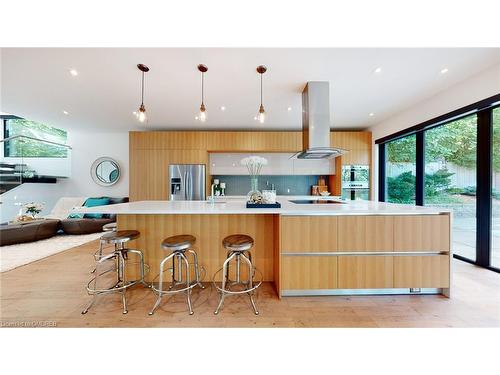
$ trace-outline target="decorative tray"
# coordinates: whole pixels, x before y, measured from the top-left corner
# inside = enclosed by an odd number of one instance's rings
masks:
[[[247,202],[246,204],[246,208],[281,208],[281,204],[279,202],[273,203],[255,203]]]

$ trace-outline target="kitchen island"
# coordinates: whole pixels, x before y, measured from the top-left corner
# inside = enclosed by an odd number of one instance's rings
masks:
[[[157,275],[160,262],[166,255],[160,246],[163,239],[171,235],[190,234],[197,238],[195,246],[201,264],[206,270],[205,281],[209,281],[224,262],[226,255],[221,243],[225,236],[240,233],[250,235],[255,242],[252,252],[254,264],[262,272],[264,281],[274,282],[278,296],[371,294],[450,294],[451,214],[447,210],[369,201],[342,201],[318,198],[304,197],[278,196],[281,208],[246,208],[244,199],[219,198],[214,203],[202,201],[139,201],[114,205],[78,209],[79,212],[116,214],[118,230],[132,229],[141,231],[141,236],[131,246],[143,251],[151,269],[147,280],[151,280]]]

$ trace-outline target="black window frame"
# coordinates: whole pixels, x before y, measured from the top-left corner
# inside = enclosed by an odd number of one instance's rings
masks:
[[[426,131],[474,114],[477,114],[477,142],[476,191],[476,261],[453,253],[454,258],[492,270],[500,273],[500,268],[493,267],[490,262],[491,258],[492,200],[492,182],[493,132],[493,109],[500,107],[500,93],[495,95],[416,125],[376,140],[375,144],[379,147],[378,154],[378,201],[386,202],[386,143],[415,134],[416,138],[416,180],[415,195],[416,205],[424,206],[425,200],[425,137]]]

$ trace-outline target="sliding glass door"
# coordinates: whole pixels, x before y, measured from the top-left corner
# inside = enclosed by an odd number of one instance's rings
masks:
[[[439,207],[451,210],[453,214],[453,253],[462,256],[472,261],[476,261],[476,186],[477,178],[476,167],[477,145],[477,116],[473,115],[424,131],[425,147],[424,206]]]
[[[403,138],[388,142],[386,146],[386,164],[385,168],[386,174],[386,201],[393,203],[415,204],[416,182],[416,138],[414,134]]]
[[[500,272],[500,93],[491,97],[377,140],[379,161],[379,200],[394,203],[423,205],[429,207],[439,207],[453,212],[452,245],[455,258]]]
[[[500,268],[500,107],[498,107],[493,110],[492,153],[492,168],[493,172],[492,181],[492,225],[490,261],[491,267]]]

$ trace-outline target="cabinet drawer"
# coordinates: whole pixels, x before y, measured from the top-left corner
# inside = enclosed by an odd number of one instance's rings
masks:
[[[338,251],[343,252],[385,251],[392,252],[394,241],[394,218],[391,216],[342,216],[338,218]]]
[[[282,256],[281,273],[281,290],[324,289],[337,289],[337,257],[333,256]]]
[[[338,220],[336,216],[283,216],[281,219],[281,248],[282,253],[292,253],[329,252],[336,252],[338,247],[337,230],[337,222]]]
[[[338,260],[338,289],[368,289],[389,288],[393,287],[393,256],[340,256]]]
[[[417,216],[396,216],[394,219],[394,251],[431,251],[435,252],[442,251],[449,252],[450,248],[450,220],[449,215],[419,215]]]
[[[448,255],[437,255],[435,256],[400,256],[394,257],[394,288],[449,288],[450,262]]]

